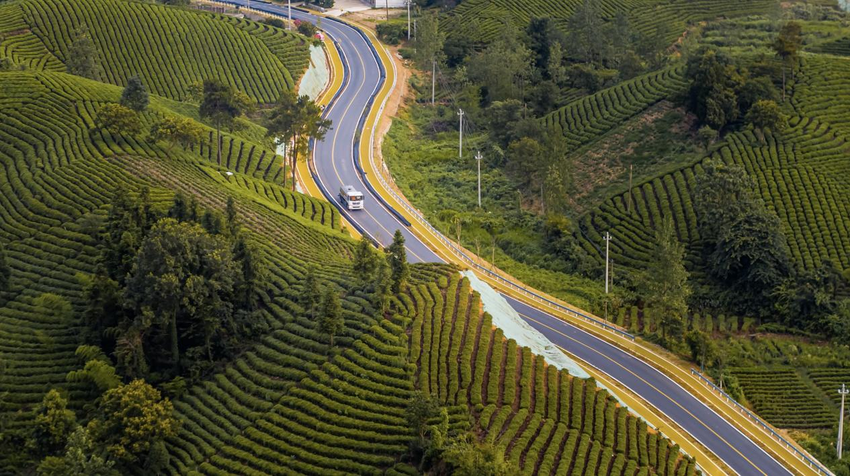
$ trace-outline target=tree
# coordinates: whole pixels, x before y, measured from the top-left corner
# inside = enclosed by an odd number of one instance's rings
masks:
[[[512,23],[507,23],[498,37],[483,51],[470,58],[468,65],[469,77],[482,86],[487,102],[502,101],[509,99],[516,99],[521,100],[525,95],[525,82],[530,78],[534,56],[531,50],[521,41],[519,33]]]
[[[316,140],[323,139],[332,122],[322,118],[322,110],[307,96],[297,96],[292,90],[281,94],[266,123],[267,131],[267,137],[273,138],[277,146],[286,145],[289,153],[293,190],[295,190],[295,175],[298,156],[299,152],[306,154],[310,137]]]
[[[433,62],[438,65],[442,64],[445,59],[443,49],[446,36],[445,32],[441,31],[439,27],[439,17],[435,12],[428,11],[417,21],[417,34],[414,44],[415,51],[414,56],[414,60],[418,68],[422,70],[430,70]]]
[[[702,125],[697,132],[698,137],[703,146],[703,148],[707,150],[710,145],[716,140],[718,136],[718,132],[709,125]]]
[[[306,157],[308,150],[309,140],[321,141],[332,124],[331,120],[322,118],[322,109],[306,95],[302,95],[298,99],[297,103],[296,126],[294,130],[292,154],[292,166],[291,170],[293,191],[295,187],[296,176],[295,174],[299,153]]]
[[[168,211],[167,216],[175,219],[180,222],[186,221],[188,218],[188,201],[185,195],[182,191],[178,190],[175,194],[172,204]]]
[[[334,336],[344,330],[344,320],[343,311],[338,294],[331,286],[327,286],[322,299],[319,320],[319,328],[324,332],[330,336],[330,346],[334,347]]]
[[[66,55],[66,66],[68,73],[95,80],[99,79],[102,73],[102,69],[100,63],[98,50],[94,43],[88,29],[85,25],[81,25],[73,34],[73,38]]]
[[[787,117],[782,111],[778,104],[773,101],[767,100],[758,100],[748,112],[745,119],[757,130],[761,141],[764,142],[764,132],[780,132],[785,129],[787,122]]]
[[[691,354],[691,359],[698,364],[704,369],[707,363],[710,365],[715,359],[717,354],[717,346],[709,335],[697,329],[694,329],[686,334],[685,340]]]
[[[148,107],[149,101],[148,93],[138,76],[134,75],[128,79],[127,84],[124,89],[120,100],[120,104],[137,112],[142,112]]]
[[[357,244],[354,255],[353,271],[359,280],[364,283],[368,283],[372,281],[378,266],[378,257],[375,252],[372,245],[364,235]]]
[[[238,218],[238,211],[236,207],[235,201],[232,196],[229,196],[226,202],[225,213],[225,222],[228,232],[231,237],[236,237],[239,233],[240,226]]]
[[[116,373],[115,368],[112,363],[98,346],[84,345],[78,347],[74,354],[83,361],[85,367],[81,370],[70,371],[66,377],[66,381],[71,382],[79,382],[83,381],[93,383],[97,388],[101,392],[118,387],[121,383],[121,377]]]
[[[236,291],[242,308],[252,311],[256,310],[259,306],[258,295],[261,289],[262,283],[266,276],[266,268],[265,264],[258,254],[256,247],[248,243],[243,235],[238,235],[236,243],[233,250],[234,258],[241,266],[241,275],[238,280],[236,286]]]
[[[98,451],[97,445],[86,428],[78,425],[67,439],[64,455],[60,457],[47,457],[40,463],[36,471],[39,476],[114,476],[120,474],[113,468],[116,462],[104,458]]]
[[[121,135],[136,136],[141,132],[142,126],[141,122],[135,111],[116,103],[107,103],[101,107],[97,114],[98,122],[98,128],[107,130],[114,135]]]
[[[754,184],[742,167],[707,159],[703,164],[704,172],[697,181],[694,196],[700,235],[707,245],[705,252],[708,262],[709,273],[726,291],[724,295],[728,304],[750,315],[768,316],[774,300],[773,292],[792,272],[789,248],[776,214],[768,209],[762,200],[753,194]]]
[[[234,338],[242,332],[241,327],[233,320],[234,288],[240,274],[239,266],[233,258],[230,245],[222,235],[211,235],[195,223],[181,222],[166,217],[153,226],[139,249],[125,292],[126,305],[140,316],[148,309],[156,320],[150,324],[158,327],[162,334],[168,336],[170,357],[175,369],[180,366],[180,337],[185,336],[189,347],[200,347],[211,362],[217,350],[227,351]]]
[[[459,439],[448,445],[443,454],[443,460],[452,466],[452,476],[508,476],[520,473],[511,462],[505,460],[505,452],[503,448],[496,446],[489,441],[479,442],[474,441],[474,435],[470,435],[466,438]]]
[[[687,300],[692,291],[687,283],[689,274],[684,265],[684,246],[677,240],[673,223],[671,219],[666,219],[656,231],[654,246],[650,256],[650,263],[645,273],[642,285],[646,305],[660,316],[660,324],[662,332],[662,338],[666,341],[668,336],[677,340],[681,339],[684,319],[688,312]]]
[[[382,312],[386,312],[389,306],[390,298],[392,294],[392,278],[390,268],[385,257],[379,256],[377,259],[377,265],[375,274],[374,287],[372,302],[373,305]]]
[[[420,464],[420,470],[425,461],[432,444],[430,440],[434,437],[441,439],[445,437],[445,433],[441,434],[439,425],[431,425],[430,421],[441,416],[445,409],[441,409],[439,402],[436,398],[417,390],[410,399],[405,414],[405,418],[409,427],[415,436],[411,444],[414,455],[419,454]],[[443,446],[439,444],[436,446]]]
[[[601,59],[604,42],[602,31],[603,26],[602,13],[596,0],[583,0],[569,19],[567,29],[570,33],[570,44],[575,46],[577,55],[584,63],[592,63]]]
[[[144,381],[137,379],[125,385],[106,391],[103,395],[98,412],[98,417],[91,422],[88,427],[95,439],[104,443],[108,454],[125,463],[142,467],[146,465],[152,449],[167,438],[175,436],[181,424],[173,415],[173,406],[170,400],[162,397],[159,391]]]
[[[550,46],[548,57],[548,62],[546,66],[546,71],[550,78],[556,85],[560,85],[567,79],[566,68],[563,64],[564,62],[564,53],[561,43],[556,42]]]
[[[151,138],[156,142],[164,141],[169,143],[169,149],[174,145],[179,145],[184,149],[190,148],[199,143],[203,140],[204,130],[201,125],[191,119],[177,116],[166,116],[152,125],[149,133]]]
[[[300,297],[300,303],[303,309],[310,314],[311,319],[315,319],[315,313],[321,301],[322,295],[322,290],[317,278],[316,278],[314,269],[311,265],[308,269],[302,284],[302,291]]]
[[[297,31],[301,34],[309,38],[313,37],[317,34],[318,30],[315,25],[308,21],[300,21],[297,26]]]
[[[217,163],[221,166],[221,149],[222,145],[221,132],[222,127],[231,129],[235,126],[236,118],[240,116],[243,112],[244,102],[234,94],[233,89],[218,80],[212,79],[203,80],[203,98],[200,106],[199,113],[201,118],[209,122],[216,128],[217,138]]]
[[[37,452],[43,454],[55,454],[65,446],[68,437],[76,425],[76,417],[73,411],[67,408],[67,400],[55,389],[51,389],[44,397],[41,403],[35,410],[35,417],[32,436],[32,445]]]
[[[689,92],[689,107],[698,116],[700,120],[719,131],[728,123],[736,121],[740,114],[739,103],[737,93],[744,83],[744,77],[740,71],[725,54],[711,49],[707,49],[689,59],[686,76],[691,79],[691,86]]]
[[[392,244],[388,247],[387,251],[391,274],[392,292],[398,293],[406,289],[408,277],[410,273],[406,254],[405,239],[400,230],[396,230]]]
[[[793,21],[789,21],[783,25],[773,45],[773,48],[777,56],[781,59],[783,64],[782,73],[782,101],[785,102],[786,90],[786,71],[788,67],[793,68],[797,61],[802,44],[802,29],[800,24]]]
[[[0,243],[0,292],[4,291],[8,289],[11,277],[11,268],[9,267],[6,255],[5,249]]]

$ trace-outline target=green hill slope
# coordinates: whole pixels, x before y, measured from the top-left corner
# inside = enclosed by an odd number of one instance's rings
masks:
[[[283,90],[291,89],[308,64],[308,51],[303,38],[274,27],[219,15],[182,10],[155,4],[117,0],[14,0],[0,5],[0,55],[31,68],[52,71],[64,71],[69,47],[78,28],[83,25],[87,27],[97,47],[103,71],[102,81],[123,86],[129,77],[138,74],[152,93],[177,100],[185,100],[189,86],[206,78],[217,78],[246,93],[259,103],[273,102]]]
[[[850,194],[850,164],[846,161],[847,140],[850,129],[850,117],[846,113],[849,60],[836,57],[807,56],[801,65],[791,99],[792,110],[795,114],[787,131],[771,137],[764,145],[750,132],[732,133],[711,156],[727,163],[741,164],[756,182],[762,197],[778,214],[796,264],[803,269],[812,270],[829,259],[841,269],[850,268],[850,239],[846,217],[850,215],[846,199]],[[593,244],[602,242],[601,234],[609,230],[617,239],[611,243],[614,260],[621,265],[639,269],[646,265],[655,226],[666,216],[672,217],[676,225],[679,239],[689,245],[691,263],[699,260],[700,239],[693,209],[691,192],[702,169],[697,163],[635,185],[632,194],[634,206],[630,214],[627,210],[627,194],[616,195],[582,218],[586,250],[602,259]]]
[[[78,311],[83,303],[79,273],[93,274],[99,252],[93,235],[114,192],[136,193],[145,185],[152,187],[154,201],[171,200],[171,189],[193,192],[205,206],[221,209],[228,195],[236,198],[245,211],[245,219],[275,265],[275,286],[284,287],[303,274],[307,261],[318,262],[319,256],[329,269],[343,262],[351,245],[340,237],[338,217],[328,204],[289,192],[263,176],[280,168],[272,165],[272,151],[257,152],[263,147],[229,136],[234,149],[246,152],[239,159],[235,153],[229,176],[225,167],[219,168],[200,151],[169,149],[142,139],[112,135],[93,129],[92,119],[103,102],[119,100],[121,89],[60,73],[0,73],[0,239],[6,248],[12,272],[11,288],[0,295],[0,354],[5,370],[0,379],[0,416],[24,423],[33,404],[39,401],[47,387],[67,388],[77,408],[91,396],[83,386],[65,383],[65,374],[78,365],[73,351],[81,342],[79,313],[70,318],[44,309],[39,297],[48,292],[68,299]],[[146,124],[169,112],[156,100],[142,118]]]
[[[412,435],[404,419],[408,400],[417,388],[433,394],[449,409],[451,429],[472,430],[501,447],[523,473],[572,470],[595,474],[605,468],[606,474],[693,474],[695,465],[593,385],[552,368],[496,331],[467,284],[445,267],[414,267],[415,288],[393,299],[391,319],[378,316],[365,293],[351,289],[351,241],[340,236],[338,216],[325,203],[287,192],[262,174],[264,167],[216,166],[202,150],[166,149],[143,138],[116,136],[93,129],[92,119],[104,103],[118,100],[121,89],[61,73],[0,72],[0,184],[0,238],[7,249],[13,274],[11,290],[0,294],[0,358],[5,364],[0,380],[0,416],[12,430],[29,426],[33,409],[50,387],[65,390],[77,411],[96,396],[89,384],[66,382],[66,374],[80,365],[73,352],[83,341],[81,274],[93,274],[99,252],[94,234],[116,190],[135,195],[144,186],[152,187],[154,202],[163,204],[179,189],[198,198],[205,207],[221,209],[227,197],[235,197],[251,240],[258,246],[270,270],[262,300],[262,318],[270,331],[236,359],[174,401],[183,428],[168,443],[171,474],[274,474],[289,470],[300,474],[381,473],[401,461]],[[325,282],[348,291],[343,303],[347,328],[337,336],[335,350],[298,302],[308,266]],[[161,115],[173,114],[167,101],[154,97],[142,120],[148,124]],[[69,315],[55,313],[43,295],[49,292],[69,300],[75,311]],[[240,149],[261,147],[239,138],[229,138]],[[412,467],[402,464],[397,471],[410,471]]]
[[[399,461],[413,435],[405,423],[406,406],[415,389],[435,395],[448,410],[450,429],[472,432],[498,446],[523,474],[604,474],[608,475],[695,474],[695,461],[682,456],[675,445],[647,428],[594,384],[558,371],[493,328],[490,316],[481,313],[478,295],[470,292],[469,283],[456,273],[446,276],[446,270],[423,267],[414,269],[418,284],[395,300],[393,317],[385,320],[356,315],[362,333],[349,347],[322,364],[323,339],[309,331],[312,323],[296,318],[244,358],[176,403],[185,424],[180,436],[172,442],[175,475],[196,468],[201,474],[262,474],[294,472],[301,474],[379,474]]]
[[[771,5],[777,4],[774,0],[753,0],[746,2],[730,0],[700,0],[696,1],[682,0],[598,0],[598,5],[606,18],[611,19],[619,12],[626,13],[634,27],[642,33],[653,34],[660,27],[671,42],[685,31],[688,26],[694,23],[719,18],[766,12]],[[451,35],[462,35],[484,42],[490,42],[501,30],[501,24],[507,19],[523,29],[532,17],[551,17],[564,31],[568,20],[582,0],[555,1],[551,0],[518,1],[514,0],[466,0],[449,12],[441,28]]]

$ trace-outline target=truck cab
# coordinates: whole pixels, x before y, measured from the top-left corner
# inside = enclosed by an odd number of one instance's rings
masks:
[[[363,193],[357,190],[352,185],[343,185],[339,191],[339,197],[343,205],[349,210],[359,210],[363,208]]]

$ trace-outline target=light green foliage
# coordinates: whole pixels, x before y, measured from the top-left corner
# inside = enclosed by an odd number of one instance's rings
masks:
[[[106,391],[103,395],[99,409],[99,418],[89,423],[88,428],[94,434],[96,439],[104,443],[109,454],[117,459],[130,463],[146,460],[152,447],[166,439],[175,435],[180,427],[180,423],[173,417],[173,405],[169,399],[161,397],[160,392],[142,380],[135,380],[128,384]]]
[[[121,378],[117,375],[114,367],[109,359],[105,356],[100,348],[93,346],[85,345],[77,348],[75,355],[85,364],[83,369],[69,372],[65,380],[71,382],[88,381],[94,384],[100,392],[118,387],[121,383]]]
[[[767,100],[759,100],[751,107],[746,116],[746,121],[759,131],[764,142],[764,132],[782,132],[787,126],[786,122],[788,118],[782,111],[778,104],[773,101]]]
[[[137,136],[142,130],[142,125],[137,113],[130,109],[119,104],[113,103],[109,103],[102,106],[98,112],[97,118],[99,127],[115,135]]]
[[[41,403],[35,410],[35,418],[32,436],[32,447],[35,452],[47,455],[54,454],[64,446],[66,441],[76,425],[76,417],[73,411],[67,408],[67,400],[55,389],[51,389],[44,397]]]
[[[169,148],[174,145],[178,145],[185,149],[192,147],[202,142],[204,131],[200,124],[189,118],[176,116],[166,116],[152,125],[150,131],[150,138],[156,142],[164,141],[169,143]]]
[[[314,267],[309,267],[302,282],[302,290],[299,296],[299,302],[305,312],[314,320],[323,295],[321,286],[316,275],[316,271]]]
[[[39,465],[36,472],[40,476],[76,476],[80,475],[93,476],[114,476],[120,473],[114,469],[115,461],[108,460],[98,453],[99,449],[86,427],[78,426],[69,436],[64,455],[60,457],[50,456],[44,459]]]
[[[460,440],[448,445],[442,458],[454,468],[452,474],[459,476],[510,476],[518,473],[518,468],[506,460],[503,451],[489,442],[477,443],[466,440]]]

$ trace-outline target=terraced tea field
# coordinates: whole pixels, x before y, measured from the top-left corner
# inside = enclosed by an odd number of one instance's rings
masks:
[[[76,408],[92,397],[85,385],[65,382],[65,374],[79,365],[73,351],[82,342],[78,317],[57,315],[43,308],[39,297],[48,292],[63,297],[78,309],[83,295],[77,273],[93,274],[98,255],[90,221],[100,222],[115,191],[137,193],[143,185],[152,186],[155,203],[171,200],[172,192],[164,187],[189,191],[201,198],[202,205],[222,209],[228,195],[236,198],[257,241],[272,266],[273,273],[266,321],[275,326],[285,320],[287,305],[297,291],[285,291],[305,273],[308,262],[323,263],[327,280],[342,281],[337,270],[350,252],[351,243],[339,235],[339,218],[327,203],[290,193],[274,182],[279,166],[271,167],[273,153],[237,137],[228,137],[235,150],[255,150],[255,154],[231,152],[230,176],[197,151],[174,149],[133,137],[115,136],[93,128],[93,118],[104,101],[118,101],[121,89],[59,73],[0,73],[0,184],[0,239],[5,244],[12,272],[11,288],[0,296],[0,354],[5,370],[0,378],[0,414],[12,418],[12,427],[26,421],[33,404],[41,400],[46,387],[66,388]],[[156,98],[142,119],[146,124],[171,111],[159,106]]]
[[[763,13],[773,4],[772,0],[754,0],[746,2],[738,2],[731,0],[662,1],[658,0],[599,0],[598,4],[604,18],[611,19],[619,12],[625,12],[629,17],[632,25],[639,31],[646,34],[653,34],[660,26],[671,42],[681,35],[690,24],[717,18]],[[480,42],[489,42],[500,33],[505,18],[523,29],[532,17],[551,17],[560,28],[565,30],[567,21],[582,0],[557,1],[549,0],[518,1],[514,0],[465,0],[447,14],[440,27],[449,34],[463,34]]]
[[[731,371],[736,376],[747,399],[759,415],[777,427],[795,429],[830,428],[838,418],[835,410],[826,405],[812,389],[808,387],[794,369],[736,368]]]
[[[15,0],[0,4],[0,54],[33,69],[64,72],[69,48],[79,27],[85,25],[95,42],[103,69],[102,81],[123,86],[130,76],[139,75],[148,89],[154,94],[177,100],[185,100],[190,86],[206,78],[217,78],[244,92],[259,103],[270,103],[284,90],[292,89],[309,62],[305,38],[271,26],[219,15],[191,12],[155,4],[117,0]]]
[[[846,162],[847,138],[850,133],[850,117],[846,109],[850,60],[807,56],[802,65],[791,99],[796,115],[791,118],[789,128],[782,135],[770,136],[764,145],[749,131],[726,135],[725,143],[710,155],[715,159],[742,165],[757,184],[759,194],[779,216],[795,262],[804,269],[813,269],[829,258],[842,269],[850,268],[850,236],[846,217],[850,215],[846,198],[850,192],[850,163]],[[676,226],[679,240],[685,242],[689,251],[686,259],[695,269],[698,262],[699,235],[691,194],[703,167],[698,163],[633,185],[631,212],[626,208],[630,198],[624,193],[614,196],[581,219],[586,250],[597,257],[601,256],[595,244],[602,243],[601,235],[609,230],[615,238],[611,244],[614,260],[624,266],[639,269],[646,265],[654,227],[666,217],[671,217]]]

